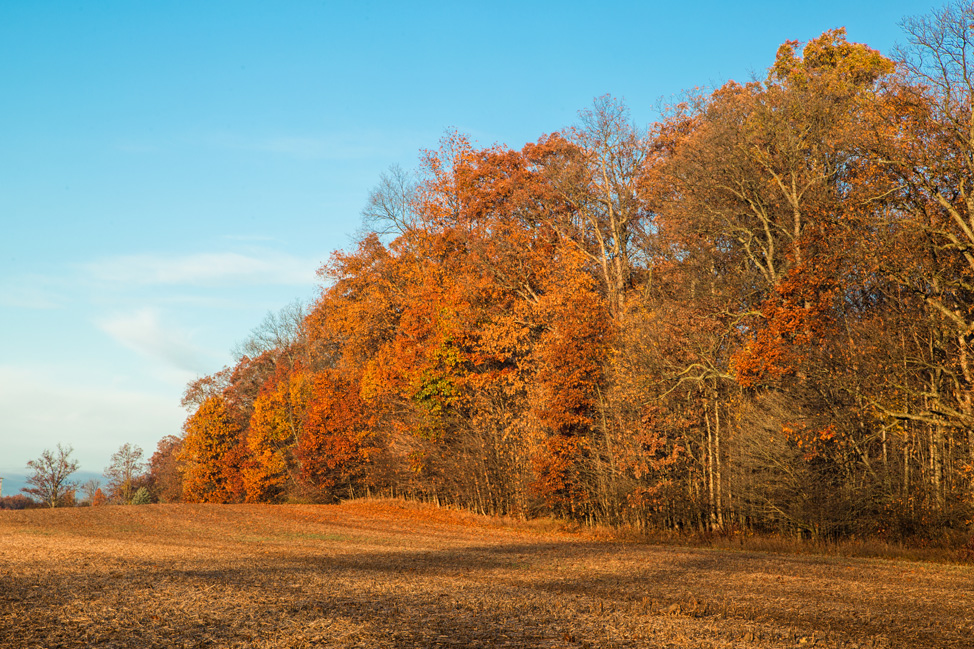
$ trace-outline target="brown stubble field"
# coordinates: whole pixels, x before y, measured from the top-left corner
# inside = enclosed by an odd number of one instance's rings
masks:
[[[974,647],[974,569],[970,566],[665,547],[603,540],[530,524],[498,521],[465,513],[393,501],[358,501],[335,506],[165,505],[0,512],[0,647],[709,647]]]

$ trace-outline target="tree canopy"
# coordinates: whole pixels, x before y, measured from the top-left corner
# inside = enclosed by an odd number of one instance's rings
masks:
[[[209,502],[325,501],[368,493],[396,494],[460,505],[489,513],[554,514],[595,522],[706,529],[734,526],[816,536],[940,534],[963,528],[974,510],[974,206],[969,179],[974,171],[970,38],[974,7],[962,5],[906,24],[911,44],[893,59],[847,38],[843,29],[780,46],[766,79],[694,93],[645,130],[632,123],[625,105],[609,96],[598,98],[575,125],[514,150],[499,145],[480,149],[461,133],[448,133],[413,175],[396,168],[382,178],[365,211],[367,231],[353,250],[338,251],[320,268],[321,294],[306,309],[294,304],[257,329],[233,366],[189,385],[184,402],[191,410],[182,439],[167,439],[151,463],[186,500]]]

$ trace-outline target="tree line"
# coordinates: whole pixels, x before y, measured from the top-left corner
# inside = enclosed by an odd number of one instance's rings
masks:
[[[26,463],[28,468],[27,487],[22,488],[20,494],[0,498],[0,509],[23,509],[35,507],[96,506],[111,504],[149,504],[153,499],[150,489],[152,483],[148,464],[142,460],[144,452],[139,446],[125,442],[111,457],[109,465],[104,469],[104,475],[108,480],[104,491],[101,487],[101,480],[92,479],[80,483],[70,477],[79,469],[79,462],[72,458],[73,448],[59,443],[55,450],[45,449],[39,457]]]
[[[364,212],[368,231],[353,250],[335,252],[319,271],[324,285],[316,301],[272,314],[239,349],[235,365],[190,383],[183,398],[190,413],[181,436],[163,439],[151,464],[152,493],[161,501],[228,502],[332,501],[367,494],[399,495],[499,514],[560,516],[593,523],[687,530],[759,530],[823,538],[874,535],[893,539],[948,536],[969,529],[974,509],[974,118],[972,110],[974,4],[964,3],[904,23],[908,44],[890,57],[848,39],[842,28],[780,47],[765,79],[689,93],[647,129],[634,125],[624,104],[606,95],[582,112],[577,124],[520,148],[474,146],[463,134],[448,134],[414,174],[395,168],[383,175]]]

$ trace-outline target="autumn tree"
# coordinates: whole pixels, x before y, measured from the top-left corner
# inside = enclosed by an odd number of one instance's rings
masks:
[[[55,452],[45,448],[40,457],[27,463],[27,467],[30,473],[27,479],[28,487],[22,488],[23,492],[39,499],[43,503],[51,508],[73,504],[73,494],[77,487],[75,483],[69,480],[71,474],[78,470],[78,462],[71,459],[72,447],[58,444]]]
[[[94,501],[96,492],[100,490],[101,480],[90,479],[83,483],[80,487],[85,496],[85,500],[90,506]]]
[[[109,503],[108,497],[104,494],[101,488],[96,488],[91,502],[92,506],[103,506]]]
[[[634,241],[643,237],[653,226],[653,217],[641,195],[640,186],[648,156],[648,141],[645,133],[633,124],[625,104],[607,95],[595,100],[591,108],[581,111],[579,124],[562,133],[542,140],[537,146],[546,153],[543,171],[553,190],[552,200],[562,203],[563,208],[553,212],[550,223],[565,240],[578,247],[597,268],[613,314],[619,316],[626,308],[626,297],[631,289],[635,253]]]
[[[366,207],[362,210],[363,225],[367,233],[371,232],[383,236],[396,236],[404,234],[418,224],[418,216],[416,212],[418,186],[416,179],[399,165],[394,165],[381,174],[379,183],[370,191]]]
[[[145,480],[146,463],[142,461],[143,451],[140,447],[126,442],[111,456],[109,465],[103,473],[108,480],[108,497],[114,502],[121,504],[130,504],[135,493]]]
[[[293,366],[304,347],[305,334],[304,325],[306,314],[303,304],[296,300],[276,312],[268,312],[261,324],[254,328],[246,339],[235,347],[235,354],[239,360],[245,358],[257,358],[264,354],[269,354],[274,358],[280,357],[289,367]]]
[[[531,359],[535,364],[532,413],[543,436],[543,441],[533,460],[536,473],[534,488],[542,499],[559,514],[591,516],[595,493],[590,469],[593,456],[597,451],[598,390],[608,349],[605,304],[596,291],[593,279],[579,269],[580,254],[568,250],[563,274],[543,299],[540,306],[548,312],[543,321],[547,324]]]
[[[183,440],[179,437],[169,435],[158,441],[156,450],[150,459],[148,481],[150,493],[159,502],[166,503],[181,502],[183,493],[183,467],[180,461],[180,456],[183,444]]]
[[[897,52],[901,74],[887,89],[886,102],[877,107],[878,125],[862,148],[888,174],[891,187],[881,225],[886,238],[877,255],[877,268],[890,285],[884,296],[891,306],[885,324],[899,323],[902,328],[893,340],[896,360],[869,399],[886,426],[883,434],[900,441],[896,475],[910,503],[924,503],[923,508],[956,521],[964,519],[974,504],[970,467],[974,465],[974,376],[970,360],[974,347],[974,294],[969,280],[974,272],[974,206],[968,180],[974,168],[971,62],[974,9],[969,3],[959,3],[904,22],[909,42]]]
[[[759,449],[771,432],[760,426],[746,431],[749,409],[770,395],[784,426],[827,436],[831,422],[840,422],[840,436],[871,440],[871,431],[859,427],[866,405],[833,381],[843,325],[860,317],[855,307],[875,295],[863,263],[873,222],[874,199],[886,189],[875,164],[861,153],[859,136],[871,126],[872,113],[865,108],[881,101],[881,82],[894,70],[891,62],[866,46],[846,41],[844,30],[833,30],[803,45],[792,41],[782,46],[765,82],[729,83],[710,94],[691,97],[654,131],[652,164],[644,188],[656,214],[657,229],[647,251],[655,282],[645,301],[649,325],[668,313],[682,319],[683,340],[663,364],[671,413],[680,411],[674,399],[688,399],[688,424],[682,446],[688,462],[684,499],[706,504],[710,521],[719,525],[727,508],[764,507],[760,516],[788,510],[790,503],[744,489],[736,463],[765,461],[746,453],[745,441],[753,439]],[[795,488],[843,482],[852,476],[846,469],[862,458],[850,450],[851,456],[832,458],[838,465],[817,456],[814,465],[823,472],[813,479],[799,478]],[[795,452],[796,465],[774,469],[795,477],[808,468],[806,452]],[[781,525],[823,530],[808,517],[791,516]]]
[[[310,495],[317,500],[332,500],[339,496],[355,497],[357,487],[362,486],[371,449],[369,419],[366,406],[360,395],[359,386],[345,382],[333,372],[316,374],[311,381],[307,416],[296,452],[301,468],[300,478]]]
[[[240,480],[238,467],[239,459],[234,452],[239,443],[240,430],[229,414],[224,399],[215,396],[207,399],[189,418],[184,426],[185,435],[179,458],[185,465],[183,496],[187,502],[233,502],[238,494],[234,484]]]
[[[241,472],[248,501],[263,502],[281,500],[296,484],[297,463],[293,453],[304,428],[305,410],[310,406],[310,380],[307,374],[302,372],[295,372],[285,375],[275,382],[268,382],[263,393],[256,399],[246,434],[246,448],[248,461]]]
[[[504,360],[509,353],[500,349],[513,338],[497,326],[496,316],[510,317],[510,305],[535,298],[535,279],[526,270],[525,254],[533,244],[521,221],[530,207],[533,187],[528,161],[517,153],[495,148],[477,152],[461,135],[446,138],[441,149],[424,155],[425,180],[416,191],[411,225],[385,246],[378,237],[366,237],[354,253],[337,254],[325,269],[333,283],[323,294],[312,318],[315,330],[341,348],[336,368],[342,385],[357,385],[371,412],[372,444],[381,439],[384,452],[372,454],[372,485],[388,485],[416,495],[494,510],[510,504],[501,494],[510,487],[508,454],[512,448],[510,398],[517,390],[506,391],[507,402],[499,402],[501,389],[488,396],[493,374],[504,370],[513,379],[513,363]],[[498,289],[498,283],[511,289],[510,295]]]
[[[22,494],[16,494],[11,496],[4,496],[0,497],[0,510],[21,510],[39,506],[37,501],[33,500]]]

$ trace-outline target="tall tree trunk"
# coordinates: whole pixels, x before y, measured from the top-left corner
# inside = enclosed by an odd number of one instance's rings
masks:
[[[724,525],[724,508],[722,494],[722,480],[721,463],[720,440],[720,401],[715,399],[715,444],[716,488],[717,523],[721,529]]]

